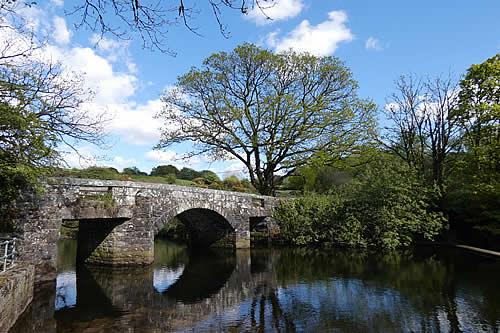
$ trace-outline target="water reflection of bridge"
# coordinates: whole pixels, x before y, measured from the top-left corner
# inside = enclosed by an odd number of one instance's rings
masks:
[[[253,265],[249,250],[239,250],[228,255],[227,251],[206,250],[198,253],[190,253],[189,259],[177,280],[173,281],[171,276],[164,276],[168,281],[159,281],[160,277],[155,272],[162,268],[153,268],[129,269],[118,271],[112,268],[79,266],[76,275],[76,304],[55,311],[52,328],[44,328],[38,331],[61,331],[72,330],[79,331],[87,327],[99,326],[104,331],[121,331],[125,328],[152,331],[173,331],[185,329],[216,316],[236,307],[244,301],[276,288],[276,279],[271,268],[273,264],[272,260],[266,262],[256,261]],[[35,332],[30,328],[17,328],[18,332]],[[167,288],[160,292],[154,285],[163,284]],[[35,325],[37,321],[33,320],[30,324]]]

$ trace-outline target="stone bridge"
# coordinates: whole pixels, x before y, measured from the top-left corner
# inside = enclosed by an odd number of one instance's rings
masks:
[[[78,260],[87,263],[118,266],[123,265],[143,265],[152,263],[154,259],[154,238],[160,229],[176,217],[187,227],[194,245],[208,246],[221,239],[230,240],[235,248],[250,248],[250,225],[261,221],[270,216],[277,199],[270,197],[234,192],[161,184],[120,181],[65,178],[53,178],[48,180],[42,194],[24,197],[18,205],[21,213],[18,223],[22,236],[19,246],[19,254],[22,260],[34,262],[38,268],[37,275],[47,270],[55,271],[57,245],[62,224],[69,221],[78,225]]]

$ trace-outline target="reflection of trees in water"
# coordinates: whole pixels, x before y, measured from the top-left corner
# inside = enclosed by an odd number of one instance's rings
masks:
[[[77,242],[76,240],[62,239],[57,241],[57,271],[59,272],[70,271],[74,271],[76,264]]]
[[[251,327],[258,332],[268,331],[272,327],[266,328],[266,317],[270,322],[268,326],[272,326],[275,332],[296,332],[295,324],[291,318],[284,312],[278,299],[276,289],[272,289],[271,292],[253,297],[252,300],[250,314]],[[266,312],[269,314],[266,316]]]
[[[154,247],[154,263],[155,267],[168,267],[171,269],[176,269],[181,267],[185,265],[189,260],[189,254],[186,246],[177,243],[171,242],[164,240],[155,240]]]
[[[440,256],[430,249],[413,253],[373,254],[334,250],[330,251],[309,249],[283,250],[276,268],[277,279],[286,290],[288,285],[293,289],[299,282],[314,285],[320,283],[335,291],[339,286],[331,283],[332,278],[348,283],[353,280],[361,283],[358,291],[353,290],[358,305],[366,294],[381,294],[377,299],[381,302],[387,301],[387,292],[391,291],[393,305],[385,310],[383,306],[371,308],[367,315],[379,312],[370,319],[379,324],[388,318],[383,318],[391,315],[393,323],[398,321],[393,319],[403,315],[405,311],[411,312],[414,318],[400,318],[399,322],[412,321],[421,318],[417,329],[430,330],[439,330],[440,320],[437,315],[442,312],[448,320],[447,325],[454,331],[480,328],[482,324],[490,328],[498,326],[500,315],[500,293],[497,282],[491,284],[488,280],[498,281],[500,275],[498,263],[461,253],[459,262],[455,259],[457,253],[440,250]],[[309,300],[299,295],[294,301],[293,309],[307,307]],[[492,277],[485,282],[485,278],[477,273],[493,271]],[[340,305],[331,303],[331,295],[324,306],[325,310]],[[464,307],[460,308],[457,304],[467,304],[468,311],[464,313]],[[300,313],[294,312],[292,318],[299,318]],[[364,312],[361,307],[352,312]],[[467,289],[466,293],[458,292]]]

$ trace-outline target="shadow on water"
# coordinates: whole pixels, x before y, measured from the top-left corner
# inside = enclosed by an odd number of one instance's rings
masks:
[[[53,285],[37,286],[34,301],[12,331],[16,333],[45,332],[165,332],[178,331],[217,332],[221,331],[290,332],[316,331],[321,332],[500,332],[500,261],[455,249],[428,247],[404,253],[390,253],[386,254],[336,250],[304,249],[254,249],[250,252],[240,252],[212,250],[192,251],[182,246],[161,241],[155,243],[155,264],[151,267],[123,270],[100,267],[74,267],[75,247],[69,243],[60,243],[58,288]]]

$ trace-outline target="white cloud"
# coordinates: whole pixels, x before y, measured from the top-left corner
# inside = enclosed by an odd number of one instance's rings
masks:
[[[41,27],[45,17],[45,12],[37,6],[19,5],[22,7],[14,7],[14,11],[20,16],[26,29],[36,31]],[[25,2],[19,2],[24,3]]]
[[[56,43],[64,45],[69,43],[71,38],[72,33],[67,29],[66,22],[64,18],[57,16],[56,15],[53,19],[53,26],[54,28],[53,37]]]
[[[304,4],[302,0],[276,0],[274,1],[268,1],[269,5],[264,4],[261,9],[257,5],[249,11],[245,17],[253,21],[258,25],[262,25],[273,22],[277,21],[284,20],[295,17],[300,14],[304,7]]]
[[[84,110],[98,114],[105,111],[105,118],[109,120],[105,128],[109,133],[119,135],[126,143],[139,145],[156,143],[160,136],[160,122],[153,117],[162,107],[162,102],[158,99],[150,100],[141,104],[137,104],[133,100],[138,88],[138,79],[135,73],[128,71],[116,71],[113,63],[108,59],[98,54],[95,49],[84,47],[65,48],[52,45],[48,45],[39,57],[53,61],[59,61],[69,70],[81,75],[85,82],[85,86],[94,92],[93,98],[82,106]]]
[[[136,159],[132,158],[128,159],[121,156],[114,156],[112,160],[108,163],[102,163],[100,164],[107,165],[113,167],[119,171],[122,171],[124,168],[129,167],[137,166],[138,163]]]
[[[52,41],[33,51],[28,58],[20,57],[10,61],[30,61],[34,59],[49,63],[61,63],[63,70],[62,78],[76,75],[82,79],[84,85],[82,92],[87,88],[94,92],[93,97],[82,105],[82,111],[94,114],[105,112],[105,118],[111,120],[104,125],[107,132],[118,136],[118,142],[123,141],[127,144],[150,145],[156,143],[160,136],[159,127],[163,124],[158,120],[154,119],[154,115],[162,108],[162,103],[158,98],[138,103],[134,101],[141,84],[138,77],[137,67],[130,56],[128,50],[128,43],[114,41],[110,39],[103,39],[97,48],[75,46],[71,44],[71,32],[67,30],[64,19],[41,11],[34,11],[27,8],[23,14],[31,20],[33,26],[42,27],[51,27],[54,31]],[[94,165],[110,165],[119,169],[138,164],[135,159],[122,156],[114,156],[111,151],[106,152],[97,147],[85,146],[78,147],[78,153],[66,147],[60,147],[63,156],[69,166],[82,168]],[[25,49],[29,46],[30,40],[12,29],[0,29],[0,47],[4,46],[7,50],[4,55],[8,55]],[[109,153],[114,157],[108,158],[104,157]],[[16,43],[5,44],[12,41]]]
[[[51,2],[54,6],[58,7],[62,7],[64,4],[64,0],[51,0]]]
[[[178,169],[182,169],[184,167],[192,168],[196,170],[210,169],[209,164],[209,159],[205,156],[199,156],[187,157],[186,154],[177,152],[172,150],[150,150],[145,155],[147,160],[154,162],[155,165],[163,165],[168,164],[176,166]]]
[[[235,176],[239,178],[244,178],[248,177],[248,172],[245,168],[241,161],[235,160],[231,160],[231,161],[224,163],[223,164],[223,165],[218,168],[214,168],[214,172],[216,172],[219,176],[222,179],[226,178],[230,176]]]
[[[319,56],[324,56],[333,54],[337,48],[339,43],[351,41],[354,37],[350,30],[346,25],[347,19],[347,14],[343,11],[332,11],[328,13],[328,20],[322,22],[313,27],[307,19],[303,21],[292,31],[282,38],[279,38],[279,32],[276,31],[271,33],[267,36],[267,42],[269,46],[273,48],[278,52],[284,51],[290,49],[300,52],[307,52]]]
[[[122,41],[114,40],[109,38],[103,37],[97,34],[93,34],[89,39],[89,42],[97,47],[99,50],[107,52],[111,52],[128,47],[129,43],[127,40],[120,40]]]
[[[62,59],[64,65],[73,70],[84,74],[87,86],[92,89],[95,93],[94,103],[98,103],[102,105],[108,105],[114,103],[120,103],[126,101],[129,97],[133,96],[136,91],[137,78],[133,74],[126,72],[118,72],[113,69],[113,65],[106,59],[100,56],[92,48],[87,48],[75,47],[63,53],[64,59]]]
[[[160,137],[160,126],[162,125],[160,121],[154,118],[155,114],[161,110],[163,103],[158,99],[155,100],[151,100],[144,104],[136,105],[134,103],[130,103],[111,105],[108,109],[112,117],[112,120],[109,125],[109,130],[113,133],[119,134],[126,143],[140,145],[156,143]]]
[[[371,49],[379,51],[383,49],[382,44],[381,46],[380,40],[374,37],[370,37],[366,40],[365,44],[365,48],[367,49]]]
[[[68,167],[73,168],[86,168],[95,166],[104,167],[112,167],[120,171],[127,167],[138,166],[138,161],[134,158],[127,158],[118,155],[111,158],[106,156],[105,153],[94,146],[87,145],[85,146],[78,147],[78,152],[67,147],[62,147],[62,155]]]
[[[151,161],[156,162],[163,163],[167,163],[171,164],[175,162],[179,157],[178,153],[174,151],[170,150],[163,151],[157,150],[151,150],[146,153],[146,158]]]
[[[116,40],[109,38],[104,37],[97,34],[93,34],[89,39],[89,42],[99,51],[104,54],[106,59],[114,63],[120,62],[124,63],[130,73],[136,74],[138,70],[137,65],[133,62],[132,57],[129,50],[130,41],[126,40]]]
[[[96,152],[94,146],[84,146],[78,147],[78,152],[74,150],[69,147],[63,146],[65,147],[60,147],[61,154],[68,167],[73,168],[85,168],[97,165],[98,163],[98,159],[96,156]]]

